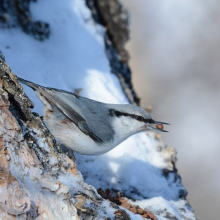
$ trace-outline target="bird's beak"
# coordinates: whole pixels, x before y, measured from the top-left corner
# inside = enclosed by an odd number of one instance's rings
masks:
[[[151,128],[150,129],[159,131],[163,132],[167,132],[169,131],[163,130],[163,125],[171,125],[169,123],[161,122],[152,120],[150,123],[150,126],[148,123],[147,127]],[[151,126],[151,124],[154,125],[155,123],[156,127]],[[158,125],[161,125],[161,129],[159,128],[160,126]]]

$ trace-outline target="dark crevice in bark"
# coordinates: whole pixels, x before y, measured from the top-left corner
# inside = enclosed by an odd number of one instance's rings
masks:
[[[111,67],[111,71],[118,77],[124,92],[130,102],[138,105],[140,104],[140,100],[133,88],[132,81],[131,77],[132,75],[130,68],[128,65],[129,56],[127,51],[125,49],[125,44],[129,38],[128,19],[128,13],[119,2],[118,0],[107,1],[103,0],[86,0],[86,4],[90,9],[92,13],[93,18],[95,22],[105,27],[106,31],[105,38],[105,47],[107,56]]]

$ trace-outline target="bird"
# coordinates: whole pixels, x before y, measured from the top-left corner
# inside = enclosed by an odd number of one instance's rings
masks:
[[[150,114],[140,107],[132,104],[109,104],[96,101],[64,90],[46,87],[39,85],[21,78],[17,77],[17,81],[28,86],[34,90],[37,96],[44,105],[44,119],[52,133],[64,146],[80,154],[89,155],[100,155],[106,153],[114,148],[131,136],[138,133],[153,130],[167,132],[163,129],[163,125],[170,125],[167,123],[153,120]],[[152,126],[156,124],[156,128]]]

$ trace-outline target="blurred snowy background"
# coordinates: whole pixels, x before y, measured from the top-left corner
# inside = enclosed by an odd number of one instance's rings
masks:
[[[170,133],[163,135],[163,139],[167,144],[176,148],[178,152],[178,159],[177,166],[183,179],[183,183],[189,192],[188,199],[193,208],[198,219],[219,219],[218,209],[220,202],[220,162],[219,158],[220,152],[220,138],[218,128],[220,121],[219,113],[220,103],[219,95],[220,91],[220,17],[219,9],[220,7],[220,2],[216,0],[204,1],[206,0],[182,0],[178,1],[170,0],[157,1],[153,0],[123,0],[122,2],[130,12],[131,18],[131,28],[130,41],[127,47],[131,56],[130,65],[133,72],[133,80],[136,90],[141,98],[144,105],[149,105],[153,106],[153,114],[155,118],[165,120],[171,124]]]

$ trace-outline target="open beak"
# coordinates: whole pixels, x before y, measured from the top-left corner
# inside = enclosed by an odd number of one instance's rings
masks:
[[[153,120],[149,123],[153,125],[154,125],[155,123],[156,127],[150,126],[149,124],[146,126],[150,127],[150,129],[159,131],[164,132],[169,132],[165,130],[163,130],[163,125],[171,125],[168,123],[163,122],[155,121],[152,119]],[[159,128],[160,127],[162,128]]]

